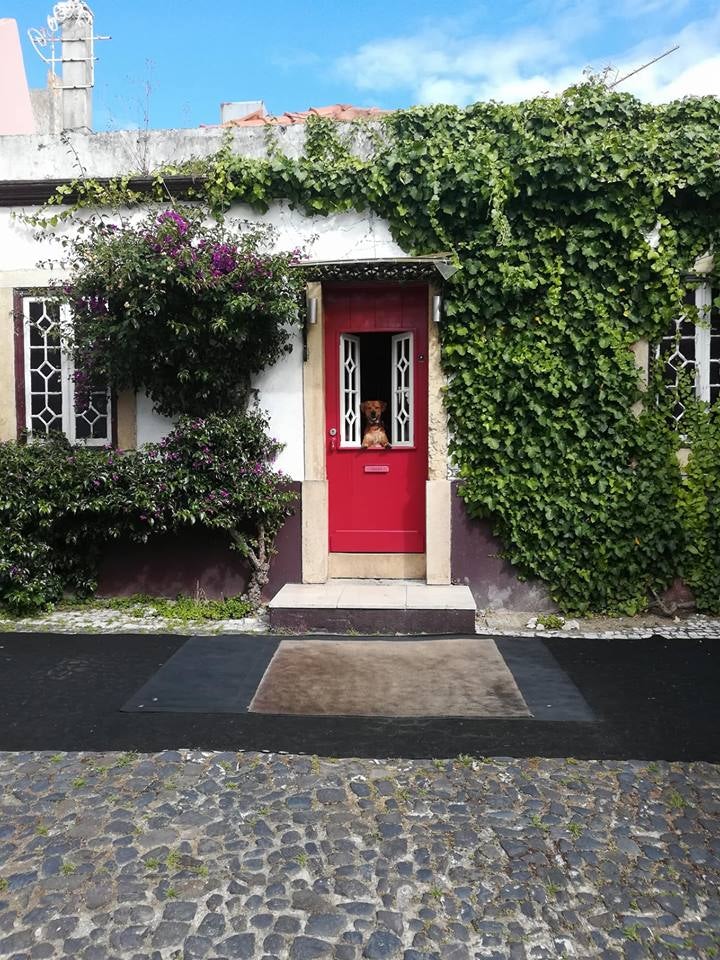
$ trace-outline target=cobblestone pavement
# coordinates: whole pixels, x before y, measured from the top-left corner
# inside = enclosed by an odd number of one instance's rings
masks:
[[[175,751],[158,754],[0,754],[0,955],[4,958],[149,958],[153,960],[231,958],[459,960],[581,957],[623,960],[647,957],[711,958],[720,948],[720,768],[712,765],[558,760],[334,761],[296,756]]]

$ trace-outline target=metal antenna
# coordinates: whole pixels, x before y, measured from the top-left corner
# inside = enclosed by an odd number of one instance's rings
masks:
[[[50,66],[52,74],[56,74],[56,64],[62,63],[62,57],[55,57],[55,44],[63,42],[59,31],[62,24],[66,19],[90,12],[83,0],[65,0],[54,5],[52,14],[47,17],[47,27],[39,28],[29,28],[27,32],[34,49],[43,61]],[[89,61],[91,85],[94,81],[94,63],[97,59],[94,55],[94,41],[113,39],[109,36],[92,36],[87,38],[90,42],[91,55]],[[49,55],[43,51],[48,47],[50,48]]]
[[[631,71],[618,79],[612,83],[608,85],[608,89],[612,89],[624,81],[633,76],[679,49],[679,45],[675,45],[646,63]]]

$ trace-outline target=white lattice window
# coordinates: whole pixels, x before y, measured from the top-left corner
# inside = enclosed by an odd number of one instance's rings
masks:
[[[392,336],[391,361],[392,378],[391,401],[391,429],[393,446],[409,446],[413,444],[414,437],[413,412],[413,333],[403,333]]]
[[[340,338],[340,406],[341,444],[347,447],[361,446],[360,396],[361,372],[360,347],[360,337],[349,334],[342,334]]]
[[[663,372],[667,390],[677,394],[682,378],[688,377],[694,385],[696,397],[709,403],[714,403],[720,396],[720,311],[712,306],[713,292],[709,284],[703,283],[687,293],[685,301],[688,306],[696,308],[698,323],[694,313],[681,314],[673,323],[656,348],[656,356],[664,362]],[[687,410],[679,395],[672,411],[673,418],[679,426]]]
[[[62,330],[70,321],[69,308],[40,297],[23,297],[23,317],[25,393],[25,426],[29,433],[36,435],[62,431],[71,442],[94,446],[111,443],[111,401],[108,389],[92,390],[87,405],[76,409],[73,360],[63,347]]]

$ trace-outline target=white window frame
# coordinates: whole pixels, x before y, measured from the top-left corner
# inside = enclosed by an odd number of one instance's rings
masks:
[[[414,447],[414,366],[413,362],[414,352],[414,336],[413,331],[392,335],[391,342],[391,421],[392,447]],[[398,349],[402,343],[408,343],[407,354],[408,367],[406,371],[407,379],[405,383],[401,383],[398,375],[397,362],[397,355]],[[406,439],[401,438],[398,419],[399,407],[399,400],[401,392],[406,394],[408,419],[407,424],[407,435]]]
[[[73,375],[75,370],[73,359],[63,342],[62,330],[67,328],[71,322],[72,316],[69,304],[59,305],[60,349],[61,403],[61,431],[72,444],[91,447],[103,447],[112,443],[112,397],[109,388],[107,392],[107,411],[106,418],[107,428],[105,437],[87,438],[78,438],[76,419],[82,412],[76,410],[75,404]],[[32,416],[32,377],[30,339],[30,303],[46,303],[48,298],[40,296],[22,296],[23,340],[24,383],[25,403],[25,427],[29,436],[33,436]],[[46,435],[52,431],[45,431]]]
[[[339,368],[340,446],[344,448],[357,448],[361,446],[361,418],[360,413],[361,371],[361,342],[359,336],[343,332],[340,336],[339,345]],[[354,349],[355,368],[352,372],[353,384],[350,390],[346,390],[345,384],[346,366],[346,345],[351,345]],[[352,422],[348,423],[347,416],[351,402],[354,418]]]
[[[701,323],[695,326],[696,381],[695,385],[697,398],[710,403],[710,370],[711,348],[711,314],[713,297],[711,284],[705,281],[695,289],[695,304]]]
[[[712,331],[711,323],[712,315],[713,291],[711,283],[707,281],[699,281],[694,289],[694,303],[699,322],[693,323],[694,359],[687,361],[686,366],[693,369],[695,397],[707,403],[711,403],[711,359]],[[655,346],[655,360],[667,364],[669,359],[663,356],[663,341],[670,339],[669,335],[665,335]],[[679,414],[673,418],[679,427],[685,412],[684,407]],[[680,315],[678,324],[688,319],[686,315]],[[677,389],[672,384],[668,384],[667,390]]]

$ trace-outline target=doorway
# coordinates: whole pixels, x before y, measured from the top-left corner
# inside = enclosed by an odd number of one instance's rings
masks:
[[[324,293],[325,333],[325,412],[326,472],[328,487],[328,553],[423,554],[426,548],[426,503],[428,418],[427,413],[427,289],[426,285],[396,285],[329,286]]]

